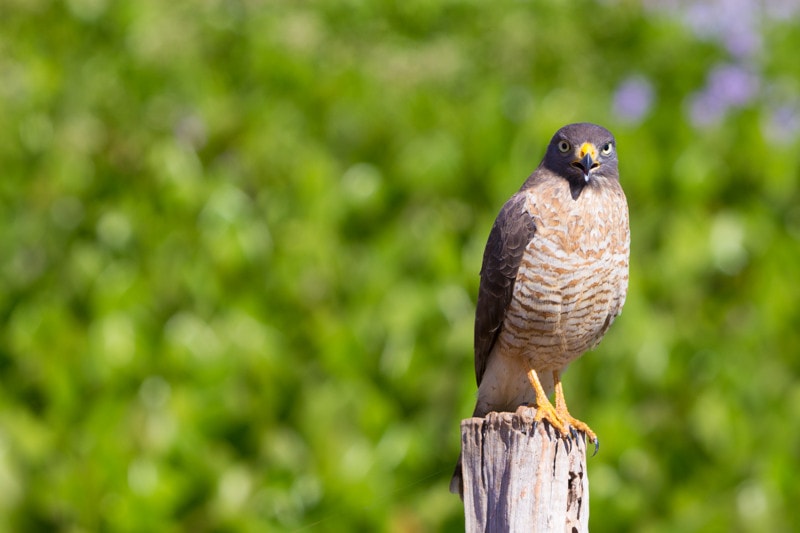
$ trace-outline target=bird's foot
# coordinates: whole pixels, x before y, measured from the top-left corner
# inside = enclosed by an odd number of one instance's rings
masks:
[[[567,438],[570,436],[567,427],[562,420],[553,405],[548,401],[535,405],[531,405],[536,408],[536,413],[534,417],[534,424],[545,420],[556,430],[560,433],[563,438]]]
[[[592,456],[596,455],[599,449],[599,441],[595,432],[585,423],[575,418],[567,411],[563,409],[559,410],[549,402],[544,402],[540,405],[529,405],[537,408],[534,418],[534,424],[545,420],[566,440],[579,438],[577,432],[583,432],[586,437],[586,441],[594,443],[595,449]]]
[[[599,449],[599,441],[596,435],[587,424],[572,417],[566,407],[559,371],[553,371],[553,379],[555,390],[555,407],[549,400],[543,389],[536,370],[532,368],[526,374],[534,391],[537,411],[534,420],[534,424],[543,420],[547,420],[553,428],[557,430],[566,441],[570,438],[576,430],[584,432],[587,440],[593,442],[595,446],[594,456]]]
[[[573,432],[577,431],[585,433],[586,441],[594,443],[595,449],[592,456],[596,455],[599,449],[599,440],[595,432],[585,423],[575,418],[565,409],[558,410],[554,409],[557,413],[559,418],[565,426],[569,426]]]

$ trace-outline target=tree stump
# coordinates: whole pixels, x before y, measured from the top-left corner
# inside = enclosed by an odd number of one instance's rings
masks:
[[[536,409],[521,406],[516,413],[504,412],[491,412],[484,418],[465,419],[461,423],[465,518],[466,532],[511,532],[522,531],[545,532],[588,532],[589,500],[585,436],[580,432],[577,438],[565,439],[546,422],[533,424]]]

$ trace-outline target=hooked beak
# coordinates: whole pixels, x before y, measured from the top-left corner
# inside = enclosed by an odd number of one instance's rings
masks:
[[[594,160],[593,160],[591,155],[588,153],[580,160],[579,165],[582,169],[584,173],[584,177],[585,181],[589,182],[589,171],[596,165]]]
[[[588,182],[590,177],[590,173],[594,168],[599,167],[599,163],[597,161],[597,148],[591,143],[586,142],[581,146],[578,155],[578,159],[572,162],[572,166],[576,167],[582,171],[586,182]]]

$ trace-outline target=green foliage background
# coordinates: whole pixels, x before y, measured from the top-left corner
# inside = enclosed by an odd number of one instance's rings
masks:
[[[800,212],[798,111],[800,28],[796,12],[777,0],[753,6],[758,48],[738,57],[725,45],[724,27],[703,32],[686,21],[695,3],[579,2],[368,2],[19,0],[0,4],[0,316],[0,529],[12,531],[461,531],[461,503],[446,490],[459,447],[458,424],[473,408],[472,319],[482,250],[495,214],[538,162],[553,131],[570,121],[597,121],[616,133],[632,228],[631,286],[625,311],[599,348],[572,366],[564,383],[572,411],[598,431],[603,449],[589,461],[592,531],[776,531],[800,523],[800,382],[800,282]],[[711,120],[693,119],[692,102],[718,64],[739,66],[754,76],[755,90]],[[634,76],[652,91],[644,111],[629,117],[614,106],[621,84]]]

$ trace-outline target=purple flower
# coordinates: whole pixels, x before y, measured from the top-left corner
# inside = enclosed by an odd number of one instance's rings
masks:
[[[713,68],[708,77],[707,84],[702,90],[695,93],[690,97],[689,106],[690,121],[696,126],[705,126],[717,122],[723,118],[729,109],[742,107],[750,103],[760,93],[761,79],[754,73],[738,65],[728,64],[722,64]]]
[[[760,84],[759,77],[741,66],[728,64],[715,66],[709,76],[707,90],[713,98],[719,99],[726,105],[734,107],[741,107],[752,101],[758,92]]]
[[[743,58],[755,55],[760,49],[762,44],[762,38],[760,33],[750,23],[744,23],[730,28],[723,33],[722,39],[728,51],[734,56],[739,58]]]
[[[719,99],[712,96],[706,89],[695,93],[690,97],[689,106],[689,117],[692,124],[697,127],[702,127],[719,122],[724,116],[727,110],[727,106]]]
[[[780,20],[787,20],[799,14],[800,14],[800,5],[794,0],[770,0],[764,3],[764,8],[767,16],[773,19]]]
[[[632,76],[623,81],[615,92],[613,105],[615,113],[622,121],[633,123],[639,123],[646,115],[652,106],[654,95],[652,84],[645,78],[641,76]]]
[[[680,21],[698,37],[705,40],[713,40],[719,42],[736,60],[746,60],[756,58],[763,48],[765,22],[782,21],[796,22],[795,18],[800,16],[800,3],[796,0],[642,0],[642,4],[646,11],[655,15],[667,14]]]
[[[699,37],[708,39],[718,35],[723,24],[723,20],[717,7],[711,3],[701,2],[703,3],[691,3],[685,11],[683,18],[684,24],[694,32]]]
[[[685,25],[693,31],[699,38],[720,41],[735,58],[753,57],[760,49],[762,42],[758,26],[761,16],[762,9],[759,2],[752,0],[705,0],[690,2],[684,9],[682,18]]]
[[[762,129],[764,136],[773,141],[782,144],[787,144],[794,140],[800,133],[800,108],[795,105],[785,104],[772,109],[768,119],[763,122]]]
[[[646,10],[657,13],[667,13],[679,19],[701,39],[715,40],[721,43],[732,56],[740,60],[754,57],[763,47],[762,23],[766,20],[788,21],[800,14],[800,4],[795,0],[641,0]]]

